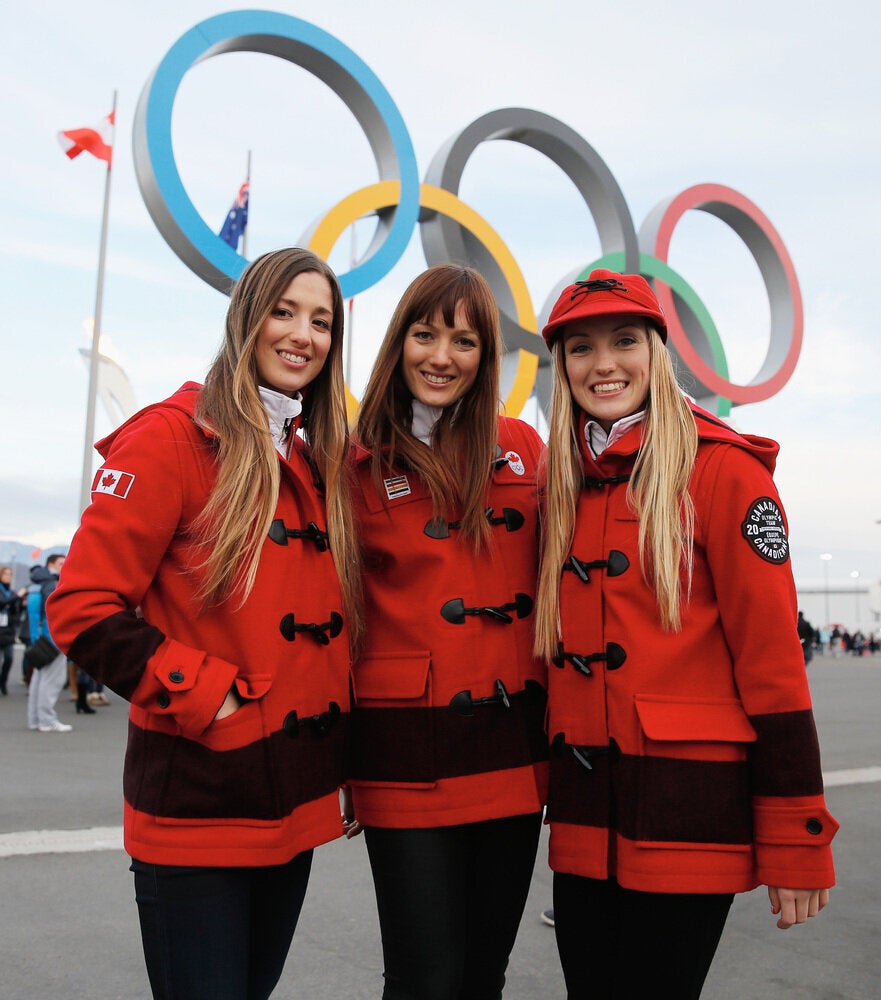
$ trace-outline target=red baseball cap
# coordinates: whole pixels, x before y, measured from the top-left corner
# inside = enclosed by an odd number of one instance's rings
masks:
[[[641,275],[623,274],[604,269],[594,269],[586,281],[577,281],[564,289],[556,302],[542,331],[542,335],[549,348],[563,327],[578,320],[604,315],[634,315],[646,317],[658,331],[664,344],[667,339],[666,319],[657,298],[646,280]]]

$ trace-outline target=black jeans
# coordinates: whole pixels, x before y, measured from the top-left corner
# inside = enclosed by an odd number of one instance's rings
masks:
[[[515,939],[531,881],[541,823],[540,813],[469,824],[425,829],[394,829],[366,828],[365,835],[374,881],[381,932],[385,972],[384,1000],[499,1000],[505,980],[504,974]]]
[[[228,868],[161,866],[132,861],[144,953],[153,996],[162,1000],[264,1000],[270,996],[281,975],[306,892],[313,853],[307,850],[283,866]]]
[[[698,1000],[719,942],[734,894],[669,894],[641,892],[622,888],[614,879],[598,880],[555,872],[553,896],[556,938],[569,1000],[644,1000],[647,980],[652,983],[651,996]]]
[[[8,644],[0,648],[0,659],[3,659],[0,663],[0,690],[3,694],[7,694],[7,681],[13,660],[14,648],[14,644]]]

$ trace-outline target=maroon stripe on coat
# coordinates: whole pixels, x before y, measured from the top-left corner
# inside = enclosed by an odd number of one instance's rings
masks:
[[[551,754],[548,814],[549,821],[600,827],[612,827],[629,839],[639,842],[709,843],[739,845],[752,843],[752,815],[748,765],[743,762],[723,762],[608,755],[591,758],[591,771],[580,764],[567,746],[561,755]]]
[[[79,634],[68,651],[69,658],[98,682],[106,685],[125,700],[130,700],[143,675],[147,662],[166,638],[161,631],[129,611],[120,611],[94,624]]]
[[[293,740],[283,730],[241,748],[217,751],[182,737],[144,730],[130,722],[124,777],[124,796],[133,808],[159,818],[201,820],[222,819],[280,820],[290,815],[297,806],[320,798],[337,789],[343,780],[347,719],[344,714],[324,737],[305,729]]]
[[[791,712],[750,716],[750,720],[758,735],[758,741],[748,747],[749,757],[754,770],[754,793],[761,796],[806,796],[821,795],[823,790],[818,741],[813,714],[809,709]]]
[[[555,747],[550,753],[549,783],[547,817],[549,821],[584,826],[609,827],[611,819],[611,793],[610,760],[607,748],[582,748],[586,750],[596,750],[599,755],[590,757],[591,770],[587,770],[575,757],[567,746],[559,753]]]
[[[352,714],[352,778],[358,780],[428,783],[443,779],[525,766],[548,759],[548,748],[543,726],[546,695],[530,697],[521,692],[510,696],[510,710],[497,705],[476,706],[474,716],[462,717],[447,707],[421,708],[355,708]]]

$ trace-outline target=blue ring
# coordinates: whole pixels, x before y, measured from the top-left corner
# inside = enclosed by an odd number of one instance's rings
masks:
[[[291,61],[317,76],[338,94],[365,130],[383,180],[401,180],[401,196],[384,240],[370,256],[339,278],[344,298],[352,297],[377,283],[393,268],[407,248],[419,216],[419,178],[415,152],[407,129],[394,101],[371,69],[351,50],[333,36],[300,19],[269,11],[251,10],[221,14],[196,24],[173,45],[143,88],[133,124],[133,152],[139,186],[154,223],[177,255],[196,273],[214,287],[226,293],[248,263],[205,223],[185,191],[174,159],[171,130],[173,104],[184,74],[198,61],[229,51],[267,52]]]

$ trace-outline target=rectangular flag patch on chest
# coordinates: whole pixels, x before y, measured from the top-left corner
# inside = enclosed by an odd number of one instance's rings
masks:
[[[91,488],[92,493],[102,493],[115,495],[123,499],[127,497],[133,483],[135,475],[124,472],[101,467],[97,472]]]
[[[393,477],[383,480],[386,491],[389,500],[409,495],[411,491],[410,485],[405,475]]]

